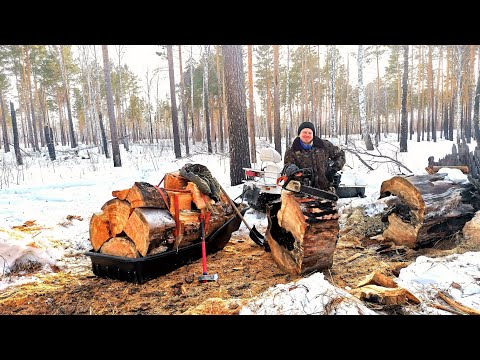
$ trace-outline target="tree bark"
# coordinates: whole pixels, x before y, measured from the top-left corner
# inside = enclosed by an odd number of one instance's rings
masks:
[[[100,253],[110,255],[127,257],[132,258],[138,258],[139,256],[134,243],[130,239],[122,237],[114,237],[104,243],[100,250]]]
[[[246,103],[242,51],[241,45],[223,45],[224,65],[224,69],[227,99],[227,106],[229,126],[229,143],[230,165],[230,177],[232,186],[242,183],[243,175],[243,168],[251,166],[249,155],[246,109]]]
[[[71,111],[69,95],[68,81],[66,72],[64,59],[63,54],[63,45],[59,46],[60,57],[59,57],[62,74],[62,77],[66,100],[67,105],[68,117],[70,136],[71,144],[71,148],[75,148],[77,147],[77,143],[74,129],[72,116]]]
[[[3,95],[0,90],[0,103],[2,115],[2,127],[3,135],[4,149],[5,153],[10,152],[10,147],[7,129],[5,112],[4,107]],[[478,120],[478,115],[477,118]]]
[[[22,155],[20,151],[19,139],[17,123],[15,109],[14,110],[14,105],[11,101],[10,103],[10,107],[11,113],[12,123],[14,142],[14,150],[16,157],[16,161],[17,165],[23,165],[23,160]]]
[[[102,49],[104,69],[106,89],[107,101],[108,112],[110,125],[110,131],[112,147],[112,153],[113,157],[114,167],[121,167],[122,165],[117,133],[117,129],[115,117],[114,112],[114,108],[112,92],[111,81],[110,66],[107,45],[102,45]]]
[[[433,242],[444,240],[462,229],[466,222],[472,218],[479,206],[472,195],[473,185],[469,183],[465,184],[458,184],[444,180],[447,174],[438,174],[434,175],[418,175],[406,178],[397,176],[383,182],[380,191],[380,198],[395,195],[387,202],[391,205],[384,211],[383,220],[389,223],[382,235],[384,239],[392,241],[398,245],[404,245],[411,248],[417,248],[429,245]]]
[[[268,227],[266,234],[266,239],[271,250],[272,256],[280,268],[287,273],[298,275],[318,270],[323,270],[331,267],[333,263],[333,254],[337,243],[338,225],[339,216],[335,202],[313,198],[305,195],[283,190],[281,197],[281,204],[275,204],[271,207],[267,207]]]
[[[178,115],[176,102],[175,89],[174,71],[173,62],[173,54],[172,45],[167,45],[167,55],[169,72],[170,92],[171,103],[172,115],[172,122],[174,142],[174,150],[176,158],[181,158],[181,152],[179,136],[178,123]]]

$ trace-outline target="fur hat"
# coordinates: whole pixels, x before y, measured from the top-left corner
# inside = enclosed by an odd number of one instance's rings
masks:
[[[315,135],[315,127],[313,123],[309,122],[304,122],[300,124],[298,128],[298,134],[296,135],[300,135],[301,131],[306,128],[308,128],[312,130],[313,134],[314,137]]]

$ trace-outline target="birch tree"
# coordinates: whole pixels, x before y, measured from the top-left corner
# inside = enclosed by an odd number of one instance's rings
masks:
[[[358,49],[357,63],[358,69],[358,86],[359,100],[360,122],[362,134],[362,137],[365,143],[367,150],[372,150],[374,149],[370,134],[369,135],[366,119],[365,94],[365,88],[363,82],[363,46],[359,44]]]
[[[407,86],[408,80],[408,58],[409,46],[405,44],[404,49],[404,64],[402,82],[402,102],[401,119],[401,123],[400,128],[401,126],[400,147],[400,152],[407,152],[408,125],[407,110],[407,100],[408,90]]]
[[[181,89],[179,98],[180,100],[183,119],[184,129],[184,140],[185,144],[186,156],[189,156],[189,150],[188,131],[188,127],[187,123],[188,121],[188,117],[185,104],[184,93],[183,67],[182,64],[182,56],[181,45],[178,45],[179,59],[179,65],[180,83],[180,87]]]
[[[122,138],[125,150],[129,152],[129,140],[128,129],[126,125],[126,118],[123,103],[124,93],[123,95],[122,72],[122,67],[121,63],[122,57],[124,53],[124,45],[117,45],[116,48],[118,59],[118,70],[120,94],[119,99],[120,103],[119,105],[120,109],[119,114],[119,122],[122,127]]]
[[[174,143],[174,150],[176,158],[181,158],[181,152],[179,136],[178,123],[178,118],[176,102],[175,93],[175,82],[174,77],[173,58],[173,54],[172,45],[167,45],[167,56],[169,73],[170,89],[171,104],[172,116],[172,120]]]
[[[209,104],[209,100],[208,81],[209,71],[208,67],[209,61],[209,52],[210,48],[209,45],[204,45],[203,58],[203,71],[204,69],[203,78],[203,95],[204,113],[205,125],[206,129],[207,147],[209,154],[213,152],[212,148],[210,132],[210,127]]]
[[[104,69],[105,83],[106,89],[107,105],[110,127],[110,132],[112,148],[112,153],[113,157],[114,167],[122,167],[120,151],[118,141],[117,130],[114,111],[114,106],[112,93],[111,78],[110,66],[107,45],[102,45],[102,49]]]

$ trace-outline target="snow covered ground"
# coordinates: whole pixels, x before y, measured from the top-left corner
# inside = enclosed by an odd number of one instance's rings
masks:
[[[120,190],[131,187],[137,180],[157,185],[166,172],[178,170],[187,162],[205,164],[233,199],[239,196],[243,185],[230,186],[229,175],[229,159],[227,155],[214,154],[208,155],[205,147],[195,146],[190,157],[176,160],[170,143],[131,145],[131,151],[126,153],[121,145],[122,167],[114,168],[112,159],[106,159],[96,148],[84,149],[74,153],[70,148],[58,149],[56,161],[52,162],[43,154],[28,153],[24,158],[24,165],[20,167],[16,165],[13,152],[5,154],[2,148],[0,163],[0,292],[10,285],[37,280],[34,276],[14,276],[25,264],[32,263],[39,264],[44,272],[53,271],[55,267],[68,271],[89,271],[89,259],[78,255],[90,249],[89,234],[89,221],[92,214],[99,211],[101,206],[110,199],[112,190]],[[399,161],[404,167],[382,158],[370,158],[379,162],[373,164],[374,170],[369,170],[351,153],[347,152],[347,163],[343,169],[342,182],[348,185],[366,185],[366,198],[340,199],[338,203],[341,212],[348,207],[364,206],[367,215],[373,215],[383,210],[385,204],[378,199],[381,183],[395,175],[402,174],[426,174],[427,158],[432,155],[437,160],[451,152],[453,142],[440,139],[436,143],[408,141],[408,153],[399,153],[396,135],[389,135],[372,154],[388,156]],[[432,259],[419,256],[416,262],[401,270],[398,283],[426,302],[440,289],[463,304],[480,310],[480,253],[472,252]],[[244,313],[287,313],[292,314],[309,313],[368,314],[372,312],[344,291],[329,284],[321,274],[314,274],[296,284],[279,285],[241,311]],[[327,298],[332,292],[353,299],[342,304],[332,313],[323,308]],[[265,217],[259,217],[253,210],[246,213],[246,220],[264,233],[267,224]],[[451,181],[466,181],[466,177],[458,170],[448,170]],[[444,311],[424,306],[421,312],[427,314],[449,314]],[[280,301],[288,288],[297,285],[296,291],[288,291],[288,297]],[[307,295],[303,289],[308,287],[315,289]],[[248,231],[242,222],[239,231]],[[356,147],[362,147],[362,141],[355,141]],[[269,296],[280,302],[278,308]],[[369,156],[361,155],[367,160]]]

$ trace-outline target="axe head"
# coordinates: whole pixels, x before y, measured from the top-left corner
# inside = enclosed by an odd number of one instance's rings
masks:
[[[208,274],[204,273],[198,277],[198,281],[202,282],[213,281],[217,281],[218,277],[218,274]]]

